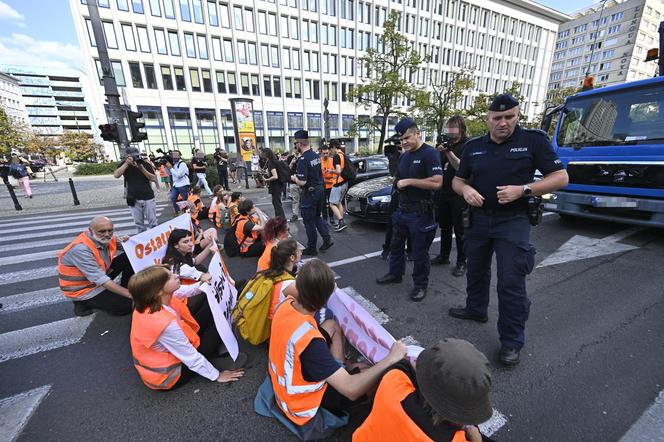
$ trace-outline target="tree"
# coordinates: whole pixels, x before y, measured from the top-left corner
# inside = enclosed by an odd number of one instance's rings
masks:
[[[466,111],[467,125],[469,135],[474,136],[478,136],[486,132],[486,118],[488,114],[490,104],[499,93],[495,93],[490,95],[481,93],[475,98],[471,107]],[[510,88],[501,93],[511,94],[519,103],[524,103],[525,97],[520,92],[521,88],[521,84],[515,81]],[[520,113],[519,118],[519,124],[527,127],[533,125],[528,123],[527,115]]]
[[[73,160],[82,161],[97,161],[102,155],[103,146],[94,142],[91,135],[87,133],[79,133],[71,131],[66,131],[58,138],[58,143],[66,156]]]
[[[415,115],[419,125],[428,130],[435,130],[438,134],[442,133],[446,120],[456,113],[460,100],[473,86],[473,81],[471,73],[467,68],[457,72],[453,72],[447,81],[442,80],[442,75],[440,82],[430,85],[428,90],[421,90],[416,92],[415,97],[415,103],[411,108],[411,112]]]
[[[0,153],[4,155],[10,154],[12,149],[22,150],[27,133],[25,126],[14,121],[6,112],[4,108],[0,107]]]
[[[360,60],[367,73],[368,81],[356,87],[348,93],[349,100],[356,100],[358,105],[363,105],[368,109],[374,104],[377,108],[378,121],[371,119],[356,122],[351,133],[355,132],[361,127],[380,128],[380,136],[378,152],[382,152],[389,116],[399,113],[394,100],[399,97],[413,97],[418,88],[405,79],[417,71],[422,61],[426,61],[429,57],[422,57],[414,50],[406,37],[397,30],[397,23],[400,15],[393,9],[384,23],[383,31],[378,40],[378,48],[368,48],[365,54]]]

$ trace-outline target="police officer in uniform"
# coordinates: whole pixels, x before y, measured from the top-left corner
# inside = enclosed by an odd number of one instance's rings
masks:
[[[321,217],[324,206],[324,190],[320,156],[311,149],[308,137],[308,132],[304,130],[298,130],[295,134],[295,145],[301,155],[297,161],[295,175],[291,176],[291,181],[301,187],[300,212],[306,231],[308,243],[306,248],[302,251],[302,255],[309,256],[317,256],[317,230],[324,242],[319,250],[323,251],[329,249],[333,244],[328,227]]]
[[[376,280],[378,284],[400,283],[405,272],[405,244],[408,237],[412,239],[412,253],[414,262],[413,277],[414,287],[410,293],[410,299],[417,302],[426,298],[430,266],[429,249],[435,235],[436,225],[433,209],[434,192],[442,187],[442,172],[439,153],[431,146],[423,142],[420,137],[420,132],[414,121],[409,118],[404,118],[395,125],[395,130],[399,136],[404,153],[400,156],[395,178],[398,201],[397,211],[392,215],[393,229],[390,256],[390,270],[386,275]]]
[[[466,145],[452,187],[470,206],[470,226],[465,233],[465,248],[467,259],[467,292],[466,307],[449,309],[450,317],[487,323],[492,255],[496,253],[498,305],[499,316],[497,325],[501,343],[498,360],[505,365],[512,366],[518,364],[520,351],[525,341],[524,329],[529,313],[530,302],[526,292],[525,276],[533,270],[535,249],[529,242],[530,224],[528,216],[528,198],[549,193],[568,184],[568,176],[544,132],[522,128],[518,125],[519,115],[519,102],[508,94],[501,94],[494,99],[489,108],[487,123],[489,131],[487,135],[470,140]],[[536,168],[545,176],[539,181],[533,181]]]

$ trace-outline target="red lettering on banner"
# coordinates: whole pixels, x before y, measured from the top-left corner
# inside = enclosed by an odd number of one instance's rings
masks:
[[[156,241],[157,248],[162,248],[164,244],[162,240],[161,236],[157,236]]]
[[[372,362],[376,362],[375,357],[378,350],[378,348],[377,347],[373,347],[371,351],[367,354],[368,359],[372,361]]]
[[[154,258],[154,264],[157,265],[161,265],[161,260],[160,258],[156,258],[155,260]]]
[[[143,257],[144,251],[144,247],[142,244],[138,244],[135,246],[135,250],[134,252],[138,259],[142,259]]]
[[[154,238],[151,238],[150,241],[150,243],[152,247],[152,251],[156,251],[159,247],[157,247],[155,242]]]

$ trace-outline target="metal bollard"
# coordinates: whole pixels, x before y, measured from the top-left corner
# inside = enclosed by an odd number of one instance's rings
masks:
[[[246,189],[249,189],[248,169],[248,168],[245,167],[245,185]]]
[[[69,178],[69,183],[71,191],[74,201],[74,205],[80,205],[80,201],[78,199],[77,195],[72,178]]]
[[[14,203],[16,212],[17,211],[19,211],[23,210],[14,191],[13,187],[11,184],[7,183],[6,185],[10,195]]]

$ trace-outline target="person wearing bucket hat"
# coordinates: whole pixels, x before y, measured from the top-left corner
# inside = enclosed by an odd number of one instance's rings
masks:
[[[486,357],[470,343],[464,340],[447,338],[422,351],[414,364],[404,360],[390,367],[383,377],[375,395],[372,411],[364,422],[353,434],[353,442],[394,440],[399,441],[450,441],[455,442],[492,440],[480,433],[477,425],[488,420],[493,412],[490,401],[491,376],[489,363]]]

